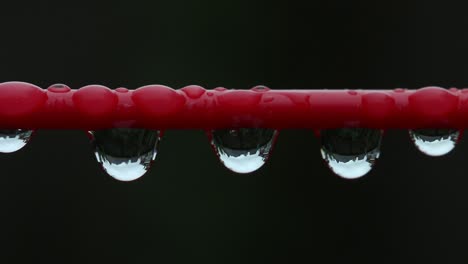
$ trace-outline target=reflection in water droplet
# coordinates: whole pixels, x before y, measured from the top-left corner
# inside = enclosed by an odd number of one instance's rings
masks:
[[[278,133],[278,130],[259,128],[242,128],[238,129],[224,129],[212,131],[212,145],[221,162],[230,170],[237,173],[250,173],[258,169],[265,164],[270,155]]]
[[[410,136],[416,147],[423,153],[429,156],[441,156],[446,154],[453,150],[455,146],[459,136],[459,131],[454,129],[416,129],[414,130],[409,130]]]
[[[32,130],[16,129],[0,129],[0,152],[3,153],[10,153],[19,150],[25,146],[31,138],[31,136],[33,132]]]
[[[363,176],[371,170],[376,160],[380,154],[380,146],[383,130],[362,128],[341,128],[339,129],[329,129],[320,131],[322,148],[321,149],[321,153],[323,158],[334,173],[343,178],[350,179],[355,179]]]
[[[157,154],[157,147],[160,139],[159,135],[159,131],[146,129],[126,128],[116,128],[112,129],[89,131],[93,137],[92,142],[94,146],[96,159],[107,173],[114,178],[121,181],[130,181],[138,179],[148,171]]]
[[[0,130],[0,152],[3,153],[11,153],[16,151],[22,148],[27,144],[30,139],[33,132],[32,130],[14,129],[4,129]]]

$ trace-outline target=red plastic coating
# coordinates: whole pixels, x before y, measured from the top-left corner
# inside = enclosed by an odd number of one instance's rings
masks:
[[[438,87],[428,87],[417,90],[396,89],[392,90],[273,90],[260,86],[247,90],[230,90],[223,88],[209,90],[193,85],[176,90],[160,85],[149,85],[133,90],[119,88],[112,90],[102,85],[90,85],[74,90],[65,85],[53,85],[46,89],[22,82],[0,83],[0,129],[79,129],[92,130],[117,127],[134,127],[154,129],[203,129],[257,127],[281,129],[290,128],[318,129],[348,127],[362,127],[386,129],[391,128],[454,128],[463,129],[468,127],[468,89],[445,89]]]

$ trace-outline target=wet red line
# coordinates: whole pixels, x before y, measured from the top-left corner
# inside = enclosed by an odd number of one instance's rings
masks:
[[[362,127],[388,129],[393,128],[454,128],[463,129],[468,127],[468,89],[445,89],[438,87],[427,87],[415,90],[398,89],[392,90],[274,90],[261,86],[246,90],[231,90],[223,88],[207,90],[199,86],[189,86],[176,90],[160,85],[150,85],[131,90],[120,88],[113,90],[101,85],[90,85],[75,90],[63,85],[54,85],[46,89],[31,84],[20,82],[0,83],[0,128],[49,129],[81,129],[92,130],[116,127],[135,127],[155,129],[201,129],[259,127],[280,129],[295,128],[320,129],[346,127]]]

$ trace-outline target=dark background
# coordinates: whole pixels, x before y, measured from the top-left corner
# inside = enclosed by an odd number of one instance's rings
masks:
[[[408,263],[412,262],[465,263],[468,259],[467,171],[465,167],[468,142],[463,142],[446,157],[432,158],[422,155],[412,146],[405,131],[389,131],[384,139],[381,158],[375,169],[365,178],[354,181],[343,180],[333,175],[321,160],[318,141],[310,130],[290,130],[282,132],[270,162],[259,171],[250,175],[236,175],[223,168],[214,155],[202,131],[168,131],[160,147],[160,153],[151,171],[141,179],[130,183],[118,182],[105,175],[95,160],[86,135],[80,131],[39,131],[27,147],[16,153],[1,156],[0,217],[0,263],[32,262],[89,263],[273,263]],[[260,84],[276,89],[360,88],[364,89],[419,88],[424,86],[463,87],[468,84],[468,23],[465,5],[441,5],[442,1],[312,1],[302,4],[284,1],[168,1],[85,3],[81,1],[21,3],[2,7],[0,18],[0,81],[20,80],[46,87],[54,83],[65,83],[74,89],[89,84],[134,88],[147,84],[164,84],[176,89],[192,83],[211,88],[219,86],[244,89]]]

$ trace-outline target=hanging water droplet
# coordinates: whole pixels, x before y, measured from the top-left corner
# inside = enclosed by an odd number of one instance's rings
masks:
[[[32,130],[14,129],[2,129],[4,130],[0,130],[0,152],[3,153],[11,153],[16,151],[22,148],[27,144],[30,139],[33,132]]]
[[[342,128],[338,129],[329,129],[320,131],[322,145],[321,150],[322,157],[327,163],[331,170],[340,177],[348,179],[355,179],[363,176],[371,170],[376,160],[380,154],[380,146],[382,135],[382,131],[377,129],[357,128]]]
[[[95,150],[95,155],[97,160],[108,174],[114,178],[121,181],[130,181],[138,179],[148,171],[157,154],[157,147],[160,139],[159,135],[159,131],[146,129],[126,128],[115,128],[113,129],[99,130],[90,132]]]
[[[441,156],[446,154],[453,150],[455,146],[459,136],[460,132],[454,129],[416,129],[414,130],[409,130],[410,137],[417,148],[423,153],[429,156]]]
[[[239,129],[228,129],[214,130],[211,134],[213,147],[221,162],[230,170],[237,173],[250,173],[258,169],[265,164],[271,153],[278,131],[273,129],[255,128],[241,128]]]

